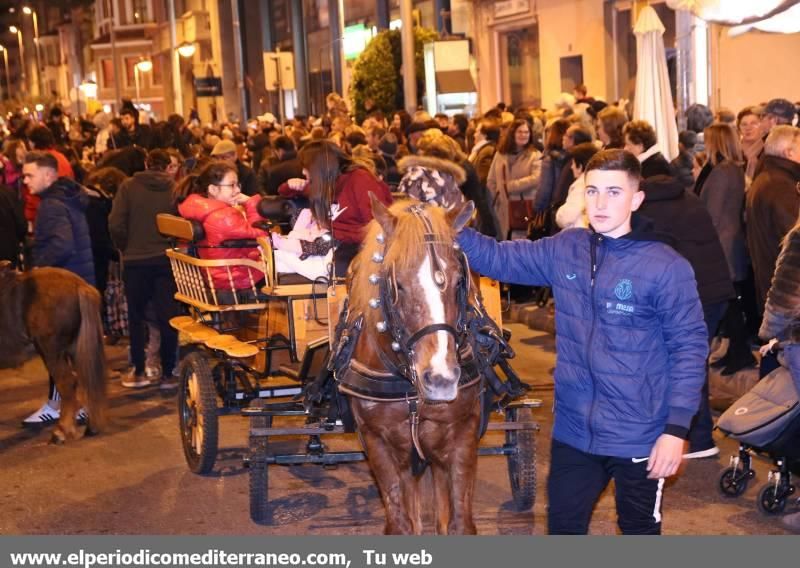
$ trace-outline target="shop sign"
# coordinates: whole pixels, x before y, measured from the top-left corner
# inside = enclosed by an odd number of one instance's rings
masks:
[[[195,81],[196,97],[213,97],[222,96],[222,79],[218,77],[207,77],[205,78],[196,78]]]
[[[529,12],[530,8],[530,0],[505,0],[494,3],[494,18],[502,18]]]

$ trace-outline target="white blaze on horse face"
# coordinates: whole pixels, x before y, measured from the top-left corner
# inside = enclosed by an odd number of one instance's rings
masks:
[[[421,284],[424,292],[425,300],[428,310],[431,324],[440,324],[447,323],[445,317],[445,309],[440,289],[435,282],[430,257],[427,256],[418,271],[418,280]],[[448,342],[450,335],[444,331],[435,332],[436,350],[430,361],[430,367],[433,374],[452,379],[453,371],[447,360],[448,356]],[[447,265],[440,259],[442,272],[447,274]]]

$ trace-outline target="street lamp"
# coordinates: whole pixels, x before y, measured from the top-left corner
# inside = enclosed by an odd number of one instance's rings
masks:
[[[8,57],[8,50],[2,45],[0,45],[0,51],[2,51],[5,65],[5,69],[7,90],[7,98],[10,99],[11,97],[10,79]]]
[[[181,57],[188,58],[192,57],[196,51],[196,47],[194,43],[185,42],[176,48]]]
[[[136,99],[139,103],[140,95],[140,84],[139,73],[142,72],[146,73],[151,71],[153,67],[153,62],[149,59],[142,59],[134,65],[135,84],[136,90]]]
[[[39,87],[40,95],[42,95],[41,76],[41,70],[40,49],[39,42],[38,21],[37,12],[28,6],[23,6],[23,13],[26,15],[32,15],[34,31],[34,42],[36,54],[37,72],[37,82]]]
[[[24,57],[24,49],[23,44],[22,33],[20,29],[13,25],[8,28],[10,32],[17,35],[18,42],[20,55],[21,75],[23,87],[27,90],[27,76],[25,68]]]

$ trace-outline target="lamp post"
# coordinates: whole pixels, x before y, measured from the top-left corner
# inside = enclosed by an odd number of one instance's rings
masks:
[[[2,45],[0,45],[0,51],[2,51],[4,60],[7,90],[6,94],[8,99],[12,98],[11,97],[10,79],[8,57],[8,50]]]
[[[140,85],[139,72],[148,72],[152,70],[153,64],[150,59],[142,59],[136,63],[134,67],[135,82],[136,92],[136,99],[138,104],[140,97]]]
[[[8,28],[10,32],[17,35],[18,42],[20,55],[21,75],[22,83],[23,87],[27,92],[27,76],[25,68],[24,57],[24,49],[23,44],[22,33],[20,29],[13,25]]]
[[[38,19],[36,11],[28,6],[23,6],[23,13],[26,15],[31,15],[33,20],[35,52],[36,56],[37,74],[36,78],[40,96],[42,96],[41,69],[39,38],[38,25]]]

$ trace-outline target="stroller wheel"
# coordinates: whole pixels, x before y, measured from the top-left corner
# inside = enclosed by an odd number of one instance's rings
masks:
[[[759,493],[757,501],[758,509],[763,513],[769,515],[776,515],[781,513],[784,511],[786,504],[786,497],[782,496],[778,498],[777,490],[774,484],[770,484],[763,487]]]
[[[719,479],[719,488],[722,494],[728,497],[738,497],[746,491],[748,483],[751,478],[750,471],[744,472],[740,469],[729,467],[722,472]]]

